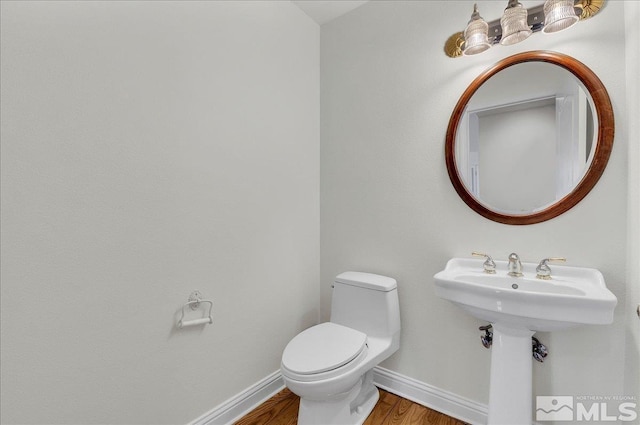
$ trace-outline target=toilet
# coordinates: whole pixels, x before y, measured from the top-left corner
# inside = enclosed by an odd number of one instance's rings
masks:
[[[373,385],[373,368],[399,349],[400,321],[396,281],[392,278],[363,272],[345,272],[336,277],[333,287],[330,321],[308,328],[293,338],[285,348],[282,356],[281,371],[285,385],[300,398],[298,425],[361,425],[373,409],[379,397],[378,389]]]

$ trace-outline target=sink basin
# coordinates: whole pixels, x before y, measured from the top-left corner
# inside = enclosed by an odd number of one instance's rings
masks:
[[[522,278],[507,275],[508,261],[496,261],[496,274],[484,273],[483,260],[455,258],[449,260],[444,270],[434,276],[437,295],[457,305],[475,317],[492,323],[493,327],[489,393],[488,425],[528,425],[532,423],[532,335],[537,331],[554,331],[587,324],[611,324],[617,299],[606,287],[602,274],[596,269],[552,265],[551,280],[536,279],[536,264],[522,262]]]
[[[454,303],[477,318],[493,323],[502,323],[534,331],[554,331],[585,324],[612,324],[614,309],[617,303],[616,296],[607,289],[603,276],[597,269],[552,265],[552,278],[548,280],[536,279],[535,263],[522,263],[524,277],[514,277],[507,275],[507,261],[496,261],[496,274],[486,274],[483,269],[483,260],[456,258],[449,260],[444,270],[435,275],[436,292],[438,296]]]

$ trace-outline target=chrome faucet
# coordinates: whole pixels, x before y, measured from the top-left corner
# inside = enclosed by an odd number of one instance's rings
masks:
[[[508,258],[509,261],[508,266],[508,276],[519,277],[523,276],[522,269],[522,265],[519,256],[515,253],[511,253]]]

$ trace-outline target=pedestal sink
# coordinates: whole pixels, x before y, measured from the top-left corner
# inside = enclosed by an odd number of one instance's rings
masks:
[[[522,263],[522,277],[514,277],[507,275],[507,261],[496,261],[496,274],[488,274],[483,269],[483,260],[459,258],[449,260],[444,270],[435,275],[436,295],[452,302],[477,318],[490,322],[493,326],[493,341],[491,357],[490,388],[488,425],[530,425],[532,421],[532,365],[531,336],[537,331],[555,331],[586,324],[610,324],[613,320],[613,312],[618,300],[607,288],[602,274],[597,269],[565,266],[553,266],[551,280],[536,279],[536,263]]]

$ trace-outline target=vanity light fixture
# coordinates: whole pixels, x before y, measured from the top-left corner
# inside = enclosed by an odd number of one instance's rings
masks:
[[[598,13],[604,4],[606,0],[547,0],[542,4],[526,9],[516,0],[508,0],[507,6],[502,17],[488,23],[480,16],[477,5],[475,3],[473,13],[464,32],[458,32],[449,37],[445,44],[445,53],[450,57],[455,57],[478,54],[487,50],[495,44],[510,45],[527,39],[532,33],[541,31],[546,34],[554,33],[568,28],[580,20],[588,19]]]

